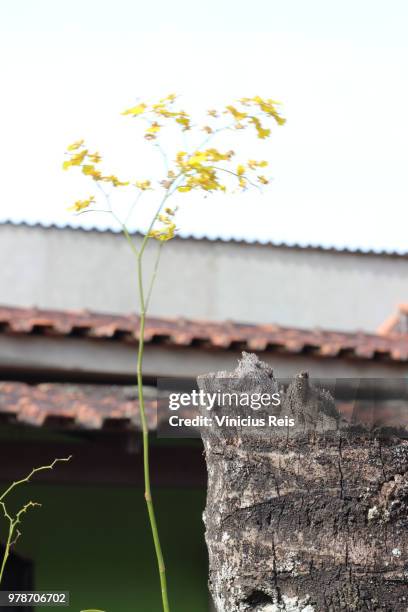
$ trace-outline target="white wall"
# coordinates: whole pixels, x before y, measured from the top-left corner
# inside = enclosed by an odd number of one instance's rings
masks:
[[[408,258],[340,253],[247,244],[177,239],[165,245],[157,282],[151,304],[151,314],[162,316],[272,323],[308,328],[315,327],[344,330],[374,330],[394,311],[397,304],[408,300]],[[77,230],[6,225],[0,225],[0,304],[62,309],[86,309],[116,313],[127,313],[136,310],[137,300],[134,262],[128,246],[121,235]]]

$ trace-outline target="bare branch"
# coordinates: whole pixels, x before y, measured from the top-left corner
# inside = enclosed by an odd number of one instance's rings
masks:
[[[11,516],[8,514],[6,506],[4,502],[0,501],[0,506],[2,507],[5,518],[6,518],[11,524],[13,520]]]
[[[21,519],[21,515],[25,513],[31,508],[37,507],[41,507],[40,503],[30,501],[21,508],[16,514],[14,521],[15,525],[19,523]]]
[[[52,470],[56,464],[56,463],[61,462],[68,462],[72,457],[71,455],[65,458],[57,458],[50,464],[45,466],[41,466],[33,469],[26,477],[20,480],[13,482],[3,493],[0,497],[0,502],[2,502],[11,491],[18,486],[25,483],[28,483],[35,474],[39,472],[48,470]]]
[[[3,500],[18,486],[29,482],[36,473],[47,470],[52,470],[57,463],[70,461],[72,457],[71,455],[64,458],[56,458],[48,465],[33,468],[27,476],[17,481],[14,481],[3,493],[0,497],[0,507],[2,508],[4,516],[9,524],[7,540],[5,546],[3,557],[0,561],[0,584],[1,584],[5,568],[10,552],[11,547],[15,546],[16,543],[20,537],[21,533],[17,526],[21,521],[22,515],[26,513],[30,508],[39,507],[42,505],[38,503],[31,501],[28,502],[18,510],[14,516],[10,515]],[[13,538],[15,532],[15,537]]]
[[[15,546],[15,545],[19,539],[21,535],[21,532],[17,529],[16,535],[14,539],[14,540],[11,541],[9,545],[10,548]]]

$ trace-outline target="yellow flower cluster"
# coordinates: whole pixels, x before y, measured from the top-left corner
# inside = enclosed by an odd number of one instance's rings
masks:
[[[158,229],[152,229],[148,234],[148,236],[162,242],[167,241],[174,238],[176,230],[176,226],[172,217],[174,217],[175,211],[169,208],[165,208],[165,214],[159,214],[156,219],[163,225]]]
[[[267,166],[267,161],[251,159],[237,164],[233,163],[234,151],[221,151],[216,148],[206,148],[204,143],[222,130],[254,128],[258,138],[265,139],[271,136],[270,119],[282,126],[286,121],[278,112],[279,103],[273,100],[255,96],[251,98],[241,98],[233,104],[226,105],[223,111],[212,109],[207,111],[207,120],[210,125],[195,125],[185,111],[176,108],[176,94],[171,94],[154,103],[141,102],[126,110],[121,114],[132,117],[140,117],[148,123],[143,136],[148,140],[156,140],[165,126],[172,123],[178,125],[182,131],[194,130],[197,134],[204,131],[207,135],[202,145],[192,152],[180,151],[176,154],[172,167],[162,179],[158,178],[157,184],[167,191],[166,199],[176,191],[183,193],[198,189],[208,192],[225,191],[233,180],[242,190],[256,184],[265,185],[270,181],[262,174],[258,174],[259,170]],[[143,192],[152,189],[150,180],[123,181],[113,174],[103,174],[99,165],[103,159],[98,152],[90,152],[82,139],[68,145],[63,168],[78,167],[82,173],[97,182],[108,183],[114,188],[129,186]],[[149,237],[162,241],[166,241],[174,237],[176,229],[173,217],[175,212],[168,209],[165,214],[161,214],[154,220],[162,225],[158,229],[154,228],[148,233]],[[76,201],[70,210],[80,212],[93,204],[95,200],[93,196],[86,199]],[[224,115],[229,118],[225,125],[219,125]]]
[[[251,123],[255,128],[259,139],[265,139],[271,135],[271,129],[263,127],[260,117],[252,112],[244,110],[239,110],[236,106],[228,105],[224,113],[232,115],[235,121],[235,129],[242,129]],[[277,109],[279,103],[271,99],[264,99],[259,96],[249,98],[241,98],[239,101],[241,105],[248,108],[253,107],[258,113],[259,111],[268,118],[272,117],[279,125],[283,125],[286,121],[279,113]],[[214,118],[218,116],[217,111],[211,110],[207,113]]]
[[[210,148],[202,151],[198,150],[189,156],[186,152],[180,151],[176,157],[176,163],[179,173],[185,180],[183,184],[177,187],[179,192],[188,192],[194,189],[199,188],[205,191],[226,191],[226,185],[220,181],[219,175],[225,173],[234,176],[238,181],[238,185],[244,189],[248,186],[249,177],[246,176],[247,172],[255,170],[258,168],[267,166],[267,161],[263,161],[249,160],[246,165],[239,163],[235,170],[228,167],[228,161],[230,163],[235,152],[231,150],[225,153],[223,153],[214,148]],[[267,184],[268,180],[261,175],[256,177],[261,184]],[[213,165],[218,162],[227,162],[227,166],[219,165]]]
[[[84,140],[80,140],[73,143],[66,148],[69,156],[68,160],[64,161],[62,169],[67,170],[71,167],[80,166],[82,173],[86,176],[90,176],[93,180],[111,183],[114,187],[125,186],[129,185],[129,181],[120,181],[116,175],[103,175],[101,171],[95,167],[102,161],[102,158],[98,152],[90,153],[88,149],[84,148]]]
[[[191,120],[189,115],[183,110],[173,110],[173,105],[176,99],[176,94],[170,94],[162,99],[160,99],[158,103],[150,105],[143,103],[141,103],[122,112],[122,115],[128,115],[134,117],[143,114],[145,115],[149,122],[149,126],[145,132],[145,138],[148,140],[155,140],[159,131],[163,126],[155,119],[150,119],[149,117],[154,117],[164,119],[171,119],[182,126],[183,131],[191,130]]]
[[[196,188],[200,188],[206,191],[226,190],[226,186],[219,181],[219,173],[227,169],[220,167],[214,167],[214,162],[230,161],[234,154],[233,150],[223,153],[214,148],[210,148],[202,151],[195,151],[190,157],[185,151],[180,151],[176,157],[176,162],[179,172],[185,179],[184,184],[178,187],[178,192],[188,192]]]
[[[267,115],[274,118],[278,125],[285,125],[286,119],[280,116],[277,108],[280,104],[279,102],[271,99],[264,100],[260,96],[256,96],[252,98],[242,98],[241,103],[245,106],[253,104],[258,105],[259,109]]]
[[[102,160],[101,156],[98,152],[90,153],[84,144],[84,140],[79,140],[74,142],[67,147],[67,151],[68,159],[63,162],[63,169],[67,170],[72,167],[79,167],[83,175],[87,176],[98,182],[110,183],[114,188],[129,186],[131,182],[120,180],[115,174],[109,174],[105,175],[96,167]],[[93,197],[86,200],[78,200],[73,206],[68,209],[78,212],[90,206],[95,201]],[[137,181],[131,185],[143,191],[150,188],[151,184],[148,179],[143,181]]]

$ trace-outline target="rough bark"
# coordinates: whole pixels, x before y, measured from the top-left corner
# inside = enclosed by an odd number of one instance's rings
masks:
[[[350,424],[341,417],[330,394],[313,386],[306,373],[301,373],[290,384],[277,411],[295,418],[296,426],[283,428],[219,427],[215,425],[201,428],[208,470],[208,493],[204,519],[210,566],[209,585],[218,612],[275,611],[407,611],[408,606],[408,441],[397,432],[369,431],[359,424]],[[199,377],[199,388],[206,392],[274,393],[278,389],[272,370],[253,355],[245,355],[233,373],[222,372]],[[227,410],[230,417],[248,415],[248,409],[233,405]],[[225,410],[216,405],[211,412],[226,414]],[[207,407],[201,406],[201,412],[208,415]],[[260,409],[253,417],[263,416]]]

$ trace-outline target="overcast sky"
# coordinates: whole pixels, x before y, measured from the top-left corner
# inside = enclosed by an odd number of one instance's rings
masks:
[[[182,96],[184,107],[198,109],[254,94],[281,99],[288,124],[276,130],[268,144],[273,184],[261,197],[255,192],[231,201],[232,197],[201,199],[183,197],[178,223],[183,232],[204,235],[408,251],[408,206],[407,163],[408,121],[408,3],[404,0],[255,0],[157,1],[113,0],[0,0],[1,113],[0,118],[2,187],[0,205],[0,220],[6,219],[106,226],[110,219],[100,214],[74,217],[65,210],[72,200],[89,194],[79,177],[60,171],[64,148],[79,136],[105,153],[114,167],[147,171],[133,144],[133,126],[119,114],[139,97],[148,99],[175,91]]]

